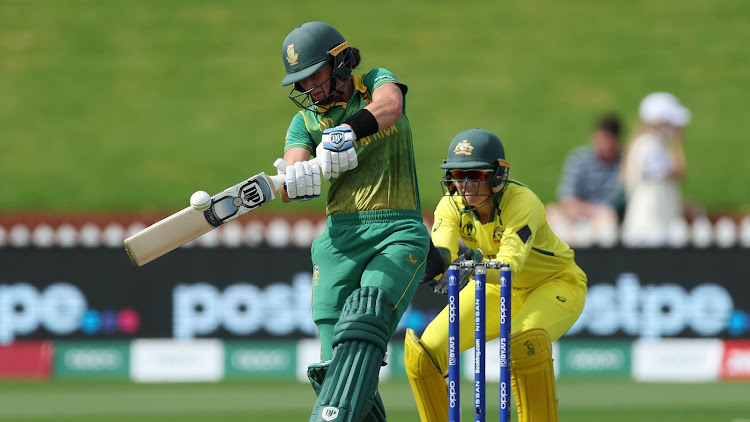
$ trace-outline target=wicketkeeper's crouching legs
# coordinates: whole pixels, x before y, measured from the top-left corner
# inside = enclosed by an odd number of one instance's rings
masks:
[[[309,422],[357,422],[362,421],[385,422],[385,412],[377,390],[380,368],[386,353],[389,339],[389,328],[393,304],[391,298],[385,290],[374,287],[363,287],[354,291],[345,302],[341,315],[334,328],[333,337],[333,357],[328,365],[324,364],[309,368],[308,375],[314,387],[319,394]]]
[[[511,383],[516,400],[519,422],[558,422],[558,414],[550,337],[544,328],[534,328],[515,333],[511,339],[511,356],[512,360]],[[448,393],[443,374],[422,345],[420,340],[412,330],[407,330],[405,341],[405,365],[420,416],[421,422],[446,422],[448,418]]]

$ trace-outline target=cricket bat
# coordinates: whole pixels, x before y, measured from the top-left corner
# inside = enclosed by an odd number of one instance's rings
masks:
[[[277,190],[284,184],[284,174],[269,176],[262,172],[213,196],[209,196],[206,192],[198,191],[191,198],[192,205],[159,221],[124,240],[124,245],[128,255],[135,266],[142,266],[214,229],[275,199]]]

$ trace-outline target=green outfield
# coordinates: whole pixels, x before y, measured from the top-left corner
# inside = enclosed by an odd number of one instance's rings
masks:
[[[463,3],[431,0],[320,2],[300,1],[172,0],[1,0],[0,5],[0,178],[3,182],[0,211],[60,211],[173,210],[187,205],[189,195],[198,188],[214,193],[260,171],[271,171],[273,161],[282,154],[283,136],[296,109],[279,83],[283,72],[279,49],[286,34],[299,22],[323,19],[338,27],[363,54],[362,72],[376,66],[389,68],[411,88],[406,103],[414,131],[424,208],[434,208],[440,194],[438,166],[453,135],[469,127],[483,127],[497,132],[505,142],[513,176],[532,186],[546,202],[552,199],[565,152],[588,141],[593,120],[604,110],[619,110],[632,130],[639,100],[651,90],[674,91],[695,114],[686,139],[689,168],[684,194],[711,209],[749,209],[750,148],[744,123],[750,102],[745,92],[750,85],[750,3],[744,0],[478,1]],[[291,210],[322,209],[315,201],[285,208]],[[267,210],[279,210],[280,204],[268,204]]]
[[[81,421],[114,422],[198,422],[263,421],[286,422],[307,420],[314,400],[314,393],[309,385],[291,381],[267,381],[208,384],[134,384],[125,382],[67,381],[0,383],[0,421],[46,422]],[[692,422],[744,422],[750,419],[749,383],[668,384],[647,384],[619,381],[592,381],[558,382],[561,421],[590,422],[660,422],[669,421]],[[408,383],[404,380],[382,383],[381,389],[390,422],[411,422],[419,420]],[[497,384],[489,384],[487,421],[497,419]],[[465,384],[463,399],[469,399],[470,385]],[[469,401],[461,400],[466,405],[465,416],[470,416]]]

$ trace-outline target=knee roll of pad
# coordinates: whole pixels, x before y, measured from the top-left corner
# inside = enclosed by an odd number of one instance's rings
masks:
[[[382,408],[375,412],[370,412],[375,400],[380,367],[387,350],[391,314],[393,309],[392,300],[385,290],[373,287],[364,287],[354,291],[346,301],[339,320],[334,327],[333,338],[333,356],[310,420],[310,422],[359,421],[366,415],[378,418]]]
[[[392,301],[389,295],[382,289],[370,287],[364,287],[354,291],[346,301],[339,319],[334,327],[332,343],[335,350],[337,345],[347,341],[364,341],[372,343],[386,351],[389,338],[389,331],[390,319],[393,308]]]

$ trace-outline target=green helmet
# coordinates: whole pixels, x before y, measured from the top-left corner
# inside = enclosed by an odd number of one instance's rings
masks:
[[[281,85],[286,86],[297,83],[312,75],[327,63],[336,57],[340,60],[334,64],[334,73],[339,72],[336,76],[342,80],[348,80],[351,73],[351,60],[347,69],[343,59],[348,55],[348,45],[344,37],[332,26],[324,22],[315,21],[302,24],[290,32],[284,41],[282,47],[282,56],[286,71],[286,75],[282,80]]]
[[[500,165],[498,160],[505,160],[505,154],[503,145],[500,139],[494,134],[486,130],[476,128],[463,131],[454,137],[450,145],[447,158],[440,167],[443,169],[496,169]]]
[[[505,152],[501,140],[493,133],[483,129],[475,128],[460,132],[451,142],[448,152],[448,156],[440,167],[446,171],[442,182],[449,189],[454,181],[450,174],[450,170],[465,170],[474,169],[495,171],[490,178],[493,188],[501,188],[494,193],[501,193],[507,180],[510,163],[505,160]]]

